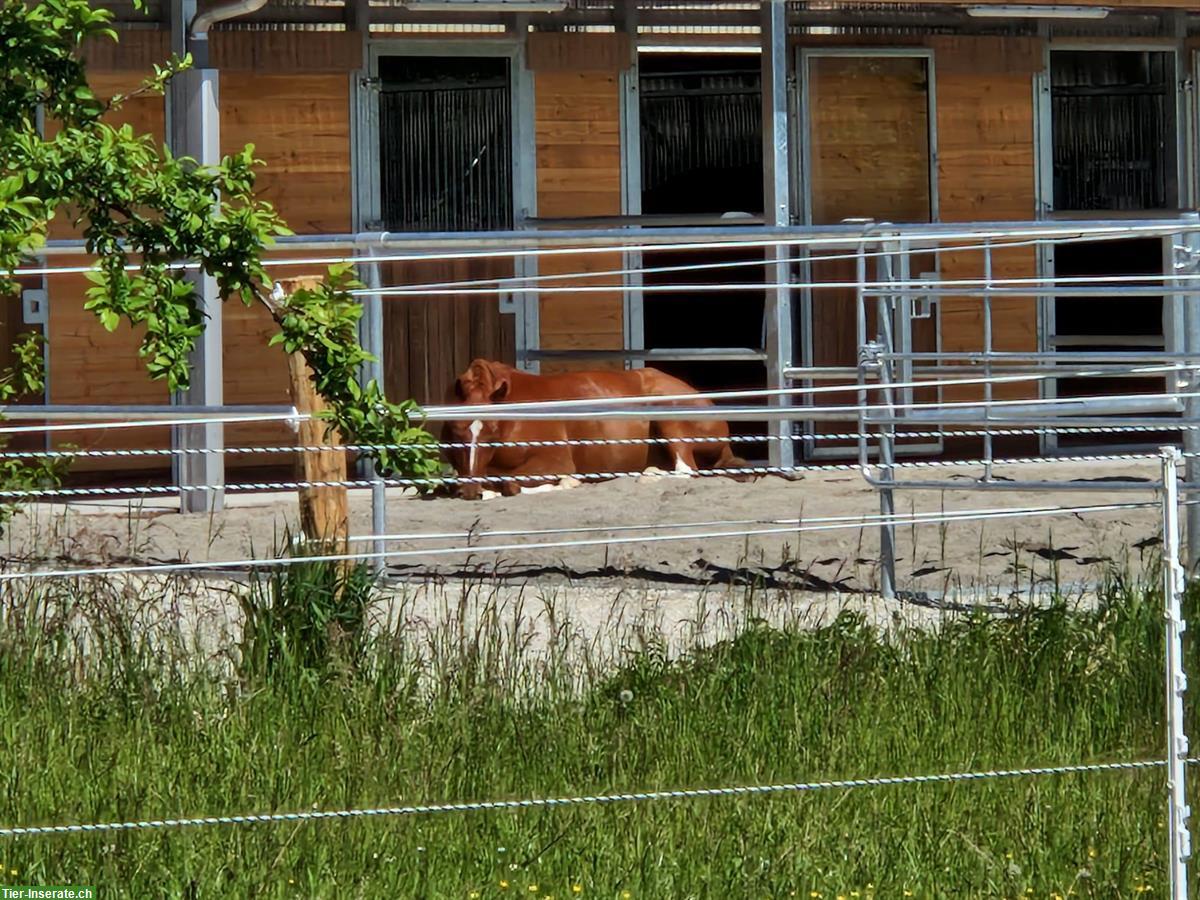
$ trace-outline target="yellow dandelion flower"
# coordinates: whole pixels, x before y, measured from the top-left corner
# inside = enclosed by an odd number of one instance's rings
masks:
[[[12,876],[17,876],[19,871],[15,868],[11,868],[9,874]]]
[[[1087,852],[1089,858],[1096,858],[1097,854],[1096,848],[1092,847],[1089,847]]]
[[[472,900],[477,900],[480,896],[480,892],[476,891],[471,891],[467,896]]]
[[[914,896],[912,892],[908,890],[904,890],[902,895],[906,897],[910,897]]]
[[[633,895],[627,890],[622,892],[621,896],[623,900],[628,900]]]
[[[817,891],[810,891],[809,898],[821,898],[822,894]]]
[[[532,884],[528,886],[528,891],[535,894],[538,890],[538,884]]]
[[[572,885],[572,892],[576,894],[581,894],[583,891],[583,886],[579,884]]]
[[[501,880],[499,883],[499,888],[502,890],[507,890],[509,887],[509,882],[505,880]]]

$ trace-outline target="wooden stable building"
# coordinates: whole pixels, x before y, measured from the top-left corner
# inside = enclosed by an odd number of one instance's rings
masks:
[[[564,0],[208,3],[159,0],[145,14],[118,6],[122,40],[87,49],[93,84],[105,94],[130,89],[175,49],[196,49],[195,15],[210,13],[205,66],[215,90],[221,154],[252,142],[265,165],[260,188],[299,235],[507,230],[555,225],[828,224],[858,217],[895,223],[1043,220],[1058,217],[1163,217],[1196,206],[1196,96],[1192,80],[1200,47],[1200,4],[1169,0],[1074,4],[765,2]],[[799,366],[853,365],[857,351],[847,302],[822,302],[799,286],[789,293],[791,334],[773,334],[761,249],[714,250],[704,261],[724,265],[704,272],[622,272],[633,268],[665,269],[697,260],[694,251],[606,252],[525,260],[460,258],[386,264],[384,286],[426,285],[533,274],[616,272],[577,282],[608,289],[582,293],[514,291],[507,295],[391,297],[383,302],[383,370],[389,395],[436,403],[472,356],[489,356],[532,367],[636,364],[645,354],[704,388],[761,387],[768,381],[762,360],[771,339]],[[107,333],[83,307],[83,276],[49,275],[3,322],[12,333],[39,324],[48,336],[49,404],[166,403],[165,387],[146,379],[130,332]],[[1172,347],[1172,318],[1162,303],[1088,305],[1083,300],[996,298],[995,347],[1001,350]],[[226,404],[288,402],[287,364],[281,352],[265,348],[271,325],[263,313],[229,302],[222,312],[223,399]],[[1041,255],[1030,246],[997,253],[995,276],[1162,273],[1168,241],[1152,238],[1099,245],[1077,244]],[[941,297],[913,321],[914,346],[951,351],[979,349],[983,331],[977,300]],[[120,119],[164,139],[172,134],[172,98],[138,97],[119,111]],[[54,437],[84,447],[170,446],[166,428],[114,434],[79,431]],[[978,277],[981,256],[966,250],[917,260],[936,278]],[[227,446],[294,441],[281,425],[227,426]],[[846,282],[853,274],[844,261],[814,262],[802,278]],[[148,469],[146,460],[87,459],[78,468]],[[688,293],[687,282],[742,284],[731,293]],[[782,161],[763,151],[782,135],[788,152]],[[261,457],[229,457],[229,467],[262,465]],[[771,64],[782,48],[785,80]],[[55,238],[71,238],[68,227],[56,222]],[[1028,396],[1026,385],[996,396]],[[79,261],[54,255],[52,266]]]

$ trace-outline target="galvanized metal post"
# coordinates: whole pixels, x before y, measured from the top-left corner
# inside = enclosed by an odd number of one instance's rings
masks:
[[[620,28],[629,38],[629,55],[619,73],[620,108],[620,129],[622,196],[622,213],[628,216],[642,215],[641,143],[640,130],[640,73],[638,57],[638,3],[625,3]],[[624,346],[626,350],[645,350],[643,253],[627,250],[622,253],[622,268],[628,272],[624,277]],[[627,368],[641,368],[645,366],[645,357],[629,357],[626,361]]]
[[[762,104],[764,151],[764,223],[769,226],[787,226],[791,224],[788,102],[787,75],[788,70],[787,5],[783,0],[762,0]],[[766,326],[767,380],[769,389],[781,389],[789,384],[784,372],[791,366],[793,338],[791,274],[791,254],[787,247],[776,244],[765,251],[773,262],[765,268],[769,280],[765,308]],[[782,419],[769,424],[771,465],[792,466],[794,461],[793,421]],[[792,405],[789,397],[778,395],[771,399],[773,405]]]
[[[1187,683],[1183,660],[1182,635],[1185,629],[1181,603],[1184,586],[1184,571],[1180,558],[1181,545],[1178,512],[1178,472],[1181,456],[1175,447],[1166,447],[1162,449],[1163,577],[1166,649],[1165,656],[1167,731],[1169,864],[1170,897],[1174,900],[1184,900],[1188,897],[1187,862],[1191,854],[1191,841],[1188,823],[1191,812],[1186,800],[1185,777],[1189,745],[1184,726],[1184,699]]]
[[[991,292],[993,273],[993,248],[990,240],[984,240],[984,273],[985,285],[982,298],[984,373],[987,380],[984,385],[984,399],[989,411],[993,400],[993,386],[991,379],[993,374],[992,359],[994,349],[993,326],[993,309]],[[991,481],[993,477],[993,466],[994,452],[993,437],[988,427],[983,438],[983,452],[985,461],[984,480]]]
[[[1175,260],[1176,274],[1190,276],[1194,279],[1200,276],[1200,213],[1191,212],[1183,216],[1184,220],[1196,227],[1180,234],[1176,243]],[[1189,366],[1200,365],[1200,293],[1188,292],[1180,295],[1183,306],[1183,348]],[[1200,563],[1200,505],[1189,505],[1186,510],[1187,566],[1189,572],[1194,572]],[[1188,454],[1185,463],[1186,480],[1192,485],[1200,482],[1200,432],[1194,426],[1183,430],[1183,445]],[[1192,396],[1185,400],[1185,422],[1191,426],[1200,425],[1200,397]],[[1189,368],[1181,381],[1188,393],[1196,394],[1200,390],[1200,370]],[[1187,281],[1188,287],[1197,287],[1197,281]]]
[[[891,369],[897,347],[895,321],[896,295],[876,296],[878,335],[886,354],[880,360],[879,373],[881,400],[889,419],[896,418],[894,389],[889,386],[893,381]],[[880,585],[882,598],[892,601],[896,596],[895,551],[895,511],[894,492],[890,486],[880,488]],[[894,424],[881,424],[879,440],[881,481],[888,485],[894,480],[895,474]],[[885,252],[878,258],[880,281],[891,286],[895,279],[893,257],[897,245],[889,242],[881,245]]]
[[[381,294],[376,293],[361,295],[364,311],[360,328],[360,339],[363,347],[375,358],[364,366],[363,379],[368,383],[373,381],[383,387],[384,381],[383,311]],[[386,569],[386,541],[382,538],[386,531],[386,484],[374,463],[368,462],[369,472],[365,473],[371,481],[371,533],[374,537],[372,548],[372,568],[377,576],[382,576]],[[378,291],[382,285],[380,264],[370,259],[376,255],[376,244],[369,244],[366,249],[368,260],[360,266],[365,271],[363,280],[369,290]]]
[[[205,68],[185,71],[172,79],[170,93],[170,131],[171,145],[176,155],[193,157],[200,165],[214,165],[220,161],[218,70]],[[223,507],[225,474],[224,457],[224,426],[219,423],[173,428],[173,445],[177,450],[194,451],[177,454],[173,460],[173,474],[177,487],[204,486],[203,490],[180,490],[181,512],[215,512]],[[174,395],[171,402],[192,406],[222,406],[224,399],[222,304],[214,277],[197,272],[187,276],[193,280],[200,307],[206,317],[204,329],[190,358],[191,379],[189,388]]]

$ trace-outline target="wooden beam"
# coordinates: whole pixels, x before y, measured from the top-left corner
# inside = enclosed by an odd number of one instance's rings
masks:
[[[1200,11],[1200,3],[1195,0],[1018,0],[978,0],[978,2],[949,4],[935,0],[879,0],[879,5],[884,6],[894,4],[907,6],[914,5],[935,7],[939,6],[951,9],[961,9],[971,6],[1010,6],[1014,5],[1029,6],[1082,6],[1110,8],[1114,13],[1128,12],[1132,10],[1177,9],[1195,9]]]
[[[347,30],[357,32],[369,32],[370,24],[370,0],[345,0],[345,21]]]
[[[275,73],[346,72],[360,69],[363,61],[363,47],[362,34],[357,32],[249,31],[214,31],[210,36],[212,66],[226,70],[233,69]]]
[[[529,32],[527,40],[527,65],[530,70],[536,72],[618,72],[629,67],[632,58],[631,35],[624,33]]]

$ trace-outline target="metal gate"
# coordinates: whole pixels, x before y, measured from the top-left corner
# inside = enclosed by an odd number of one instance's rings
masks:
[[[507,59],[398,58],[381,60],[381,87],[379,106],[381,206],[385,229],[396,231],[446,231],[512,228],[513,213],[511,100]]]
[[[502,230],[513,228],[513,147],[511,59],[497,57],[382,56],[378,61],[380,94],[378,99],[380,212],[385,230],[433,232]],[[383,373],[386,392],[395,399],[412,398],[423,404],[444,402],[448,388],[475,356],[511,363],[515,361],[515,321],[497,298],[428,294],[391,298],[383,306]],[[458,281],[510,278],[514,271],[512,258],[436,258],[383,264],[381,275],[386,284],[402,286],[441,285]]]
[[[761,75],[756,69],[731,69],[641,73],[641,142],[642,213],[724,212],[745,207],[746,198],[722,198],[722,181],[707,179],[699,192],[679,190],[669,199],[656,196],[674,181],[704,179],[706,174],[745,168],[762,169]],[[755,202],[754,212],[761,211],[761,195]]]

